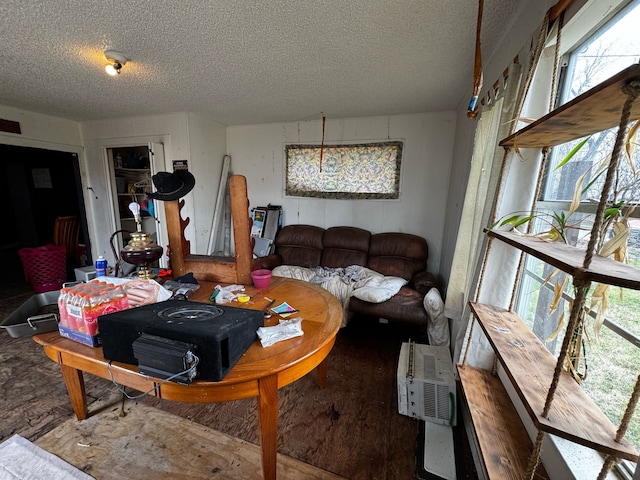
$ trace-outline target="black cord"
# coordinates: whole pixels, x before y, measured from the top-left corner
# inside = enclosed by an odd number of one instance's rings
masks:
[[[120,269],[121,269],[125,270],[122,268],[120,256],[117,253],[114,245],[113,240],[118,233],[132,233],[128,230],[123,229],[115,231],[111,236],[110,239],[110,243],[111,249],[115,259],[116,264],[115,269],[114,276],[117,277]]]
[[[133,396],[128,394],[125,390],[123,386],[117,383],[114,378],[111,369],[111,365],[112,361],[109,361],[107,365],[110,378],[112,382],[118,389],[123,395],[129,399],[138,399],[143,397],[153,392],[160,386],[182,375],[187,374],[195,369],[199,363],[199,358],[195,354],[191,353],[194,359],[194,364],[190,367],[183,371],[170,376],[159,383],[149,390],[138,395]]]

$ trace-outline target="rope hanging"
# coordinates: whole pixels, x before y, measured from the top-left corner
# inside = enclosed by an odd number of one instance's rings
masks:
[[[462,362],[463,366],[467,364],[467,357],[470,346],[473,333],[473,329],[475,324],[475,317],[472,317],[471,324],[468,337],[463,359]]]
[[[529,463],[524,478],[527,480],[533,480],[537,468],[539,464],[540,456],[544,434],[543,430],[539,430],[534,445],[532,452],[529,459]]]
[[[325,131],[325,124],[326,118],[323,112],[322,114],[322,137],[320,149],[319,171],[322,172],[323,152],[324,147]]]
[[[615,437],[615,441],[619,443],[621,442],[627,430],[640,397],[640,374],[637,378],[635,386],[630,399],[628,403],[620,425]],[[602,480],[606,479],[607,474],[615,462],[615,458],[611,455],[607,455],[603,464],[603,466],[596,480]]]
[[[555,105],[555,99],[557,94],[558,76],[558,68],[559,64],[560,50],[561,34],[564,22],[564,10],[560,15],[558,21],[556,38],[556,42],[554,54],[554,58],[552,78],[551,94],[549,100],[549,112],[553,109]]]
[[[468,108],[467,117],[471,119],[476,118],[478,111],[477,106],[480,89],[482,88],[483,78],[482,70],[481,37],[481,28],[483,12],[483,6],[484,0],[479,0],[478,15],[477,21],[475,53],[473,87],[472,96]]]
[[[631,105],[640,93],[640,82],[635,81],[621,89],[627,96],[621,115],[620,125],[617,134],[607,175],[597,210],[583,265],[585,270],[588,269],[593,257],[599,234],[599,229],[602,223],[604,210],[615,175],[622,145],[630,115]],[[564,362],[566,358],[571,336],[570,332],[574,331],[583,310],[590,283],[576,276],[573,281],[577,291],[572,308],[569,321],[562,346],[554,372],[553,380],[550,387],[542,414],[547,419],[555,393]]]
[[[575,329],[582,310],[584,306],[587,294],[591,284],[589,281],[585,282],[578,278],[574,278],[574,284],[576,287],[576,296],[574,300],[569,320],[559,356],[555,368],[552,382],[549,389],[542,414],[543,418],[547,418],[558,384],[565,358],[566,358],[571,338],[571,334]]]
[[[521,95],[520,100],[514,112],[514,118],[518,118],[522,110],[524,103],[524,98],[526,97],[533,78],[534,66],[537,62],[540,56],[545,40],[545,34],[548,29],[548,13],[547,13],[540,30],[533,56],[530,61]],[[504,190],[505,176],[508,159],[509,149],[505,148],[498,178],[498,190],[491,217],[490,224],[495,223],[497,215],[497,209],[496,205],[499,205]],[[489,237],[487,248],[483,259],[475,297],[476,301],[479,300],[481,287],[483,283],[488,258],[492,243],[493,237]],[[510,130],[511,134],[515,130],[516,122],[512,122]]]
[[[553,109],[553,102],[556,94],[557,86],[557,76],[559,60],[559,56],[561,32],[563,24],[563,12],[558,24],[553,69],[551,92],[550,98],[549,111]],[[544,174],[548,160],[550,150],[547,146],[542,149],[542,159],[537,178],[535,192],[533,198],[533,204],[531,207],[531,214],[533,215],[535,209],[536,199],[540,198]],[[525,254],[521,251],[516,272],[516,278],[520,278],[524,263]],[[517,282],[514,282],[510,299],[509,310],[513,310],[517,292]],[[527,234],[531,233],[533,222],[529,221],[527,225]]]
[[[592,229],[583,265],[584,269],[588,269],[594,254],[600,235],[600,229],[603,219],[604,213],[610,193],[611,187],[616,176],[617,169],[624,145],[624,139],[629,121],[632,104],[640,94],[640,81],[635,80],[622,87],[622,90],[627,96],[623,107],[619,126],[611,156],[610,164],[608,168],[606,177],[596,212]]]

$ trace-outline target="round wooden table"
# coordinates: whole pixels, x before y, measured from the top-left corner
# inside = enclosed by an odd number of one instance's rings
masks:
[[[274,276],[268,289],[260,290],[248,285],[245,292],[252,297],[249,302],[242,304],[234,302],[228,305],[263,310],[269,302],[265,297],[275,299],[274,306],[285,301],[300,311],[293,317],[303,317],[302,327],[304,335],[277,343],[264,349],[257,339],[220,382],[197,380],[187,386],[139,374],[136,366],[104,360],[101,348],[92,348],[60,336],[57,332],[41,334],[33,337],[36,342],[42,345],[47,356],[59,365],[76,415],[79,420],[87,418],[88,414],[83,372],[113,380],[122,385],[144,392],[151,390],[151,394],[163,399],[184,402],[221,402],[257,396],[259,417],[263,472],[264,479],[276,479],[278,399],[277,391],[318,367],[319,384],[323,388],[326,384],[326,358],[335,342],[335,338],[342,321],[342,308],[337,299],[321,287],[302,281]],[[189,300],[208,303],[215,284],[201,282],[199,289]],[[278,324],[278,316],[265,320],[265,326]]]

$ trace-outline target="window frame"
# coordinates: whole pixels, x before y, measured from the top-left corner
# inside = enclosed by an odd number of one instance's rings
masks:
[[[531,315],[527,319],[527,310],[544,308],[539,299],[526,301],[522,298],[530,298],[533,294],[531,285],[538,285],[538,290],[549,290],[553,293],[553,285],[530,268],[531,261],[538,267],[540,261],[526,254],[522,264],[522,268],[518,275],[515,304],[515,309],[523,319],[525,319],[533,330],[542,329],[541,325],[530,325],[536,320]],[[569,88],[569,82],[573,66],[571,62],[576,51],[580,50],[586,42],[598,35],[604,28],[608,28],[627,12],[640,6],[640,1],[632,0],[604,22],[600,24],[571,50],[565,54],[564,58],[569,60],[564,61],[560,78],[562,82],[562,91],[557,94],[557,107],[562,103],[566,102],[565,90]],[[551,182],[549,179],[545,184],[535,205],[536,210],[568,211],[572,200],[548,200],[544,197]],[[603,326],[619,337],[619,340],[631,343],[635,348],[640,348],[640,339],[638,335],[628,331],[611,318],[606,317]],[[636,466],[632,462],[622,461],[616,468],[616,473],[623,478],[630,478]],[[594,214],[596,207],[593,203],[583,198],[576,213]],[[546,178],[551,174],[553,167],[551,160],[546,165],[544,174]],[[564,291],[563,296],[563,302],[571,301],[572,297]],[[636,209],[631,216],[640,219],[640,209]],[[541,338],[542,342],[546,344],[546,338]],[[557,355],[558,345],[555,354]]]

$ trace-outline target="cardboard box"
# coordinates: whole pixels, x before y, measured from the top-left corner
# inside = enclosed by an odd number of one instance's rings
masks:
[[[87,267],[76,268],[74,269],[76,281],[88,282],[96,277],[96,270],[94,266],[85,266]]]
[[[101,340],[99,332],[95,335],[91,335],[74,330],[70,328],[59,325],[58,327],[60,335],[80,343],[93,347],[97,347],[101,345]]]

